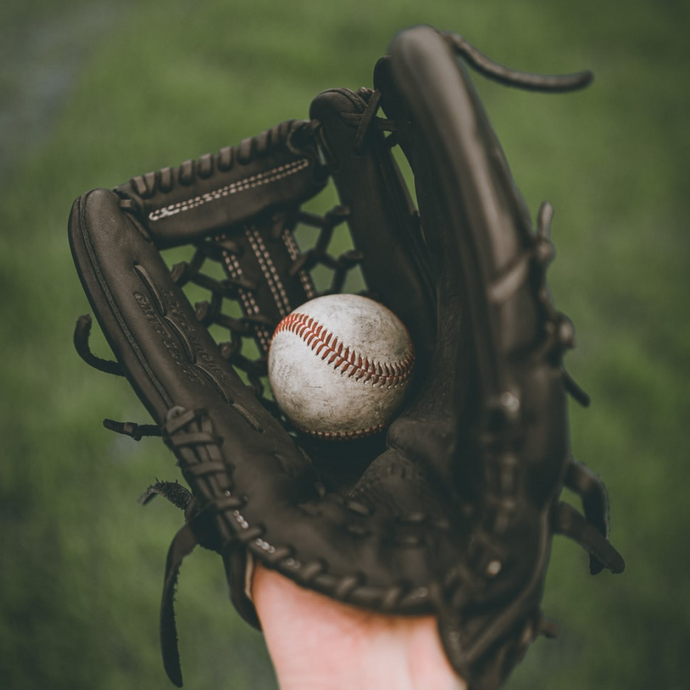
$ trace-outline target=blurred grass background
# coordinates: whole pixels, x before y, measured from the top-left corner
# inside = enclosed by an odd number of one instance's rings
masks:
[[[688,581],[688,374],[690,370],[690,325],[688,321],[688,169],[687,4],[679,1],[610,3],[596,1],[356,0],[338,4],[306,0],[201,1],[5,0],[0,11],[0,447],[0,686],[13,690],[170,688],[158,658],[157,616],[165,553],[182,517],[162,500],[143,510],[136,499],[153,478],[176,479],[175,460],[154,441],[136,443],[103,430],[102,418],[148,421],[128,385],[87,368],[73,352],[71,341],[75,318],[88,310],[69,255],[65,226],[72,200],[91,187],[112,187],[134,175],[230,145],[284,119],[307,117],[309,101],[325,87],[371,85],[371,68],[397,30],[422,22],[457,31],[494,59],[515,68],[551,74],[593,68],[597,80],[587,92],[566,96],[534,95],[476,80],[520,187],[534,213],[545,198],[556,206],[553,237],[559,256],[549,276],[557,307],[576,322],[580,347],[568,357],[569,369],[595,400],[588,412],[571,406],[573,453],[603,475],[611,496],[613,541],[628,560],[622,576],[588,577],[585,554],[565,539],[555,541],[545,600],[545,611],[564,623],[560,640],[537,642],[508,685],[515,690],[558,688],[690,688],[690,585]],[[220,559],[200,550],[185,565],[177,599],[186,687],[200,690],[276,688],[261,636],[240,622],[229,604]]]

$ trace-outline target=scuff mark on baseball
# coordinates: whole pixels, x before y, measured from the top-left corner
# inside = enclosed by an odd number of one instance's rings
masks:
[[[268,357],[269,382],[277,404],[292,423],[301,431],[318,437],[337,440],[358,438],[374,434],[386,428],[402,405],[414,366],[414,348],[407,329],[394,313],[378,302],[358,295],[339,294],[316,298],[297,308],[281,321],[273,334]]]

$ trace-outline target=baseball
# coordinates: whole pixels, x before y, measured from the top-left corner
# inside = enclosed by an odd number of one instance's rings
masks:
[[[414,365],[414,349],[406,328],[390,310],[371,299],[351,294],[338,294],[313,299],[293,311],[280,322],[273,335],[268,358],[268,376],[275,400],[288,419],[301,431],[320,438],[339,440],[368,436],[384,429],[401,407]]]

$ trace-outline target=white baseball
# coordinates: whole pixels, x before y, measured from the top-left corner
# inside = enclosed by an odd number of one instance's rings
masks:
[[[272,338],[268,360],[269,381],[275,399],[281,409],[297,428],[316,437],[336,439],[352,439],[373,434],[384,429],[390,422],[402,404],[414,365],[414,349],[406,328],[390,310],[371,299],[351,294],[340,294],[316,298],[297,308],[280,322]]]

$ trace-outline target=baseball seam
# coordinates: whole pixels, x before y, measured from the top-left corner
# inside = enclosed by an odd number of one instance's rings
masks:
[[[352,440],[374,435],[386,428],[387,424],[380,424],[364,429],[360,429],[352,431],[338,431],[334,432],[316,431],[305,429],[301,427],[296,427],[301,431],[313,437],[321,439],[346,440]]]
[[[274,337],[279,333],[285,331],[292,332],[300,338],[319,356],[335,369],[363,383],[384,388],[393,388],[401,385],[408,380],[412,372],[414,360],[414,353],[411,343],[405,358],[398,362],[383,363],[371,361],[339,340],[334,334],[312,317],[302,313],[292,313],[283,319],[274,333]]]

